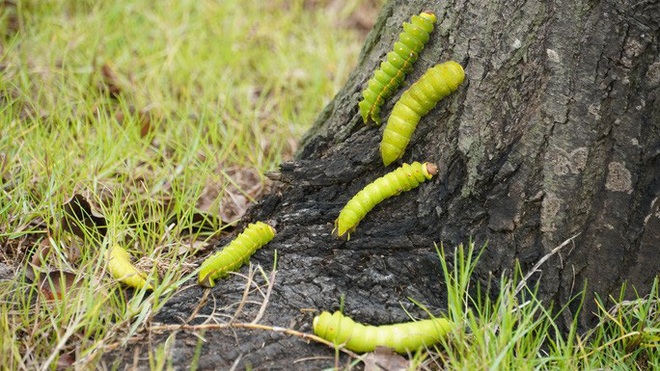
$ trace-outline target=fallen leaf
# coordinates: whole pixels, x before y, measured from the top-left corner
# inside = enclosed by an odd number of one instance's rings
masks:
[[[64,353],[60,354],[60,355],[57,362],[57,369],[67,370],[70,369],[75,362],[75,356],[74,352],[67,352],[69,353]]]
[[[50,243],[48,239],[42,239],[39,243],[37,248],[33,255],[31,260],[26,269],[25,277],[29,280],[33,282],[35,281],[40,272],[47,271],[47,267],[45,263],[51,251],[51,247]]]
[[[106,62],[101,68],[101,74],[102,80],[99,89],[106,92],[114,98],[118,98],[122,93],[124,89],[123,84],[120,80],[119,77],[112,67]]]
[[[253,200],[255,200],[268,191],[269,182],[263,182],[261,177],[256,169],[237,166],[233,166],[225,168],[223,164],[219,164],[217,172],[225,175],[226,180],[207,183],[200,197],[197,201],[196,205],[199,210],[210,213],[220,215],[221,220],[228,224],[238,220],[243,216]]]
[[[39,285],[40,290],[46,298],[48,300],[62,299],[68,293],[77,288],[75,285],[75,274],[69,272],[56,270],[58,271],[50,271],[47,275],[44,275]]]
[[[21,27],[21,21],[19,16],[19,12],[17,4],[17,0],[5,0],[0,3],[0,9],[2,9],[4,27],[5,37],[9,37],[20,31]]]
[[[123,108],[120,107],[115,111],[114,116],[117,121],[118,122],[123,124],[127,117],[133,117],[134,120],[140,128],[140,135],[143,139],[150,133],[156,130],[157,126],[156,124],[162,120],[158,116],[148,109],[142,109],[138,111],[133,105],[129,105],[127,113]]]
[[[64,213],[62,220],[62,225],[63,229],[68,231],[81,238],[85,239],[85,237],[90,235],[96,239],[100,240],[105,236],[107,229],[107,224],[105,218],[101,215],[94,212],[90,203],[81,194],[76,194],[63,205]]]
[[[392,349],[385,347],[378,346],[372,353],[367,354],[364,360],[365,366],[364,371],[404,371],[408,369],[410,365],[408,360],[407,360],[402,356],[396,353]]]
[[[51,251],[51,247],[50,243],[48,239],[43,239],[39,244],[37,249],[33,255],[31,260],[31,264],[37,267],[44,267],[44,262],[47,258]]]

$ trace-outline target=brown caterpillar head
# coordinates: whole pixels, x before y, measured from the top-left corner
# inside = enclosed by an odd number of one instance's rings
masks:
[[[349,241],[350,239],[350,234],[354,232],[356,229],[357,225],[352,226],[354,227],[346,228],[345,226],[341,226],[339,218],[337,218],[334,223],[334,228],[331,233],[332,236],[336,237],[345,241]]]
[[[428,162],[426,162],[422,168],[424,173],[424,175],[427,179],[431,179],[432,177],[438,173],[438,168],[436,164]]]

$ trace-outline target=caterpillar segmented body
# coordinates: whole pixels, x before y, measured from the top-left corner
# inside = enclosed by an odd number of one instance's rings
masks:
[[[423,164],[414,161],[412,164],[405,164],[393,171],[377,179],[365,187],[350,200],[341,211],[335,222],[335,229],[338,237],[343,237],[346,233],[350,239],[350,232],[354,231],[359,223],[374,206],[388,198],[397,195],[402,192],[408,191],[416,187],[421,183],[431,178],[437,173],[437,169],[436,165],[428,162]]]
[[[107,268],[110,274],[117,280],[129,286],[139,289],[145,287],[150,290],[153,290],[153,287],[147,283],[145,274],[137,269],[131,262],[129,253],[119,245],[115,244],[108,250],[107,254],[108,264]]]
[[[399,39],[394,45],[394,50],[388,53],[385,61],[381,63],[380,67],[369,81],[367,87],[362,93],[363,98],[359,104],[360,113],[366,125],[370,119],[378,125],[381,125],[380,110],[385,101],[400,85],[405,80],[405,75],[411,71],[413,63],[417,60],[427,41],[437,19],[434,13],[423,12],[419,15],[414,15],[409,22],[404,22],[403,26],[404,30],[399,34]]]
[[[198,278],[198,284],[208,287],[214,287],[216,279],[225,276],[231,271],[235,271],[248,261],[251,255],[274,238],[276,231],[272,226],[262,222],[256,222],[247,226],[243,232],[221,250],[208,258],[202,263]]]
[[[386,166],[400,158],[404,153],[414,131],[421,118],[429,112],[443,98],[455,91],[464,79],[464,71],[460,64],[451,61],[436,65],[430,69],[404,93],[394,107],[384,130],[380,148],[383,162]]]
[[[418,321],[390,325],[376,326],[365,325],[354,321],[338,311],[333,314],[325,311],[313,319],[313,331],[318,336],[339,345],[343,344],[345,348],[360,353],[374,351],[377,346],[385,346],[391,348],[399,353],[413,352],[422,347],[427,347],[437,343],[451,332],[453,327],[451,322],[443,318],[436,318]]]

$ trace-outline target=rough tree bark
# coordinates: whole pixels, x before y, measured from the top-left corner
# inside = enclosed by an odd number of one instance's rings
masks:
[[[268,307],[260,322],[310,332],[313,313],[305,309],[338,310],[340,295],[345,295],[345,313],[360,321],[376,324],[406,320],[404,309],[425,316],[407,297],[415,298],[439,313],[445,305],[442,277],[434,243],[442,243],[448,249],[471,240],[488,245],[477,267],[476,278],[484,281],[510,274],[517,260],[525,270],[566,239],[579,234],[571,245],[546,262],[535,278],[546,303],[565,304],[587,284],[586,308],[579,317],[584,327],[593,323],[593,295],[616,295],[625,281],[643,294],[660,271],[660,107],[659,6],[657,1],[467,1],[390,1],[383,9],[352,78],[318,118],[294,162],[281,165],[281,186],[252,209],[246,219],[276,222],[278,237],[251,260],[270,270],[276,249],[278,273]],[[466,82],[422,120],[402,161],[430,161],[440,164],[441,175],[416,189],[379,205],[361,224],[348,242],[331,237],[333,222],[345,202],[367,183],[386,172],[378,153],[381,128],[363,125],[357,111],[359,93],[399,34],[401,23],[425,9],[438,15],[437,27],[406,83],[410,84],[432,65],[452,58],[466,67]],[[202,368],[227,368],[237,359],[261,369],[316,369],[333,364],[333,352],[325,347],[273,332],[237,331],[207,331],[199,360]],[[245,279],[233,276],[212,289],[210,298],[198,306],[204,290],[195,286],[175,297],[155,319],[167,323],[181,323],[198,309],[193,323],[201,323],[210,312],[232,315],[244,291]],[[184,331],[176,334],[177,343],[172,349],[177,365],[188,365],[198,338]],[[251,321],[260,305],[247,303],[237,321]],[[330,359],[292,363],[299,358],[327,355]],[[387,115],[403,88],[383,108]],[[253,290],[249,298],[261,302],[261,296]]]

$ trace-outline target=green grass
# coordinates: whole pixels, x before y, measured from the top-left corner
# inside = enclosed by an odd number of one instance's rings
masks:
[[[119,348],[147,327],[151,318],[176,291],[188,283],[205,246],[216,240],[217,231],[240,218],[246,207],[269,189],[264,173],[293,155],[297,141],[345,81],[355,65],[365,33],[353,25],[370,13],[374,19],[381,1],[160,1],[154,9],[152,2],[116,1],[111,2],[18,0],[0,5],[0,269],[9,267],[16,275],[0,282],[0,366],[9,369],[44,369],[74,363],[80,370],[99,367],[102,353]],[[579,369],[610,368],[651,369],[660,367],[657,351],[659,332],[657,283],[652,296],[601,310],[602,323],[587,335],[560,335],[553,315],[527,291],[524,304],[514,292],[519,278],[502,278],[501,287],[507,288],[497,300],[481,302],[465,293],[474,262],[466,248],[452,267],[445,266],[449,279],[449,316],[462,326],[449,342],[416,359],[420,368],[437,366],[461,369]],[[139,290],[133,293],[120,286],[106,273],[105,250],[117,242],[131,253],[134,261],[156,284],[153,296]],[[64,204],[75,194],[83,196],[108,223],[104,239],[89,227],[78,237],[63,228]],[[148,354],[151,369],[170,368],[166,342]],[[195,225],[200,215],[210,217],[210,228],[200,231]],[[36,285],[26,267],[36,254],[42,258],[34,269]],[[50,300],[47,292],[57,292],[64,285],[64,299]],[[60,272],[74,281],[59,286]]]
[[[50,368],[75,362],[78,369],[96,368],[103,352],[115,349],[141,330],[169,297],[187,281],[201,250],[217,236],[213,233],[199,232],[193,225],[199,215],[217,216],[227,222],[238,220],[249,204],[267,191],[268,183],[263,174],[293,156],[296,142],[346,80],[355,64],[365,33],[350,26],[355,13],[373,5],[366,1],[332,2],[276,1],[173,1],[149,2],[41,1],[34,0],[0,4],[0,185],[0,262],[16,271],[14,279],[0,281],[0,364],[9,369]],[[106,273],[105,250],[117,242],[131,253],[137,266],[156,282],[154,295],[130,295]],[[108,223],[105,239],[87,227],[82,238],[63,230],[64,204],[75,194],[82,195]],[[57,282],[60,272],[73,272],[74,283],[65,286],[64,300],[48,300],[46,292],[26,277],[28,261],[41,252],[45,253],[35,270],[47,288],[51,282],[42,278],[51,272]],[[157,369],[169,363],[161,347],[150,354],[150,365]],[[211,231],[225,227],[212,217]]]
[[[536,298],[535,288],[528,286],[523,274],[500,278],[498,286],[503,288],[494,301],[482,290],[470,288],[470,278],[478,261],[474,245],[465,246],[459,246],[452,257],[448,257],[442,248],[439,254],[445,277],[448,296],[448,317],[459,325],[449,339],[432,351],[424,366],[435,365],[448,369],[467,370],[592,370],[599,369],[632,370],[655,370],[660,364],[660,323],[659,278],[655,280],[651,292],[632,301],[623,301],[624,287],[614,307],[606,308],[601,304],[597,315],[600,320],[596,326],[586,333],[578,333],[576,319],[567,333],[558,327],[562,310],[554,312]],[[573,300],[581,301],[582,297],[577,297]]]
[[[502,288],[494,300],[489,292],[471,280],[481,252],[472,242],[466,246],[460,245],[449,255],[443,247],[438,249],[439,260],[443,271],[448,301],[446,313],[442,314],[455,325],[453,331],[437,344],[415,352],[409,359],[409,370],[651,370],[660,369],[660,278],[656,278],[650,293],[632,300],[623,300],[626,289],[622,287],[620,298],[611,298],[615,305],[606,309],[599,300],[598,322],[590,331],[579,333],[575,317],[568,329],[560,328],[564,310],[552,311],[547,304],[538,300],[535,288],[528,285],[526,272],[518,272],[512,276],[499,278],[494,286]],[[350,364],[342,366],[339,356],[342,345],[335,345],[335,369],[351,370],[365,360],[347,351],[352,358]],[[412,302],[426,311],[429,317],[438,315],[411,298]],[[380,355],[379,361],[386,364],[392,356]],[[574,298],[582,306],[583,295]],[[541,260],[536,269],[544,264]]]

